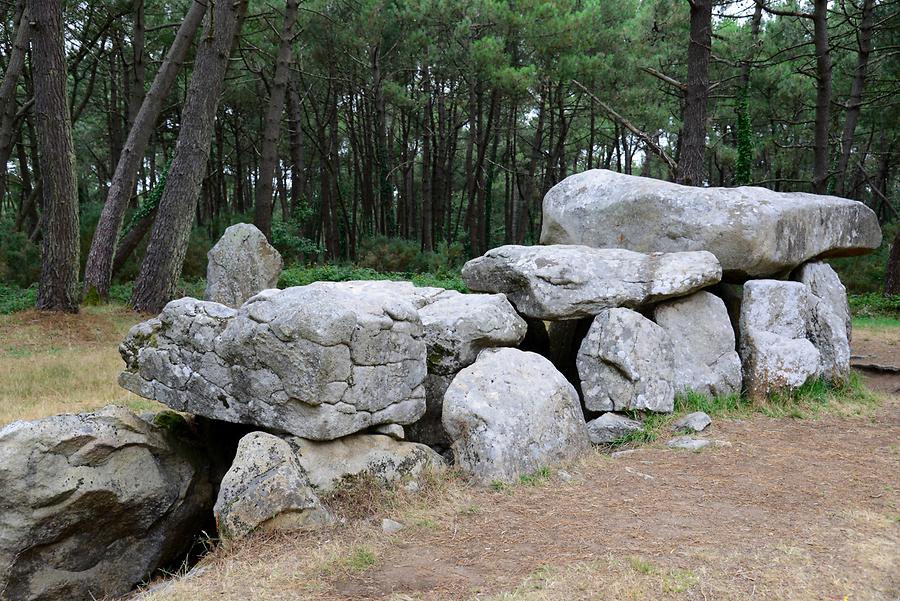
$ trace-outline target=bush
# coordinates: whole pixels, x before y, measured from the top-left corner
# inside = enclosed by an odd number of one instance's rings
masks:
[[[438,273],[456,271],[462,265],[464,258],[464,249],[461,243],[448,244],[442,241],[434,252],[421,252],[418,241],[380,236],[360,241],[358,252],[358,263],[361,267],[370,268],[383,273]]]
[[[18,288],[25,288],[38,281],[41,268],[40,249],[39,245],[29,241],[26,233],[14,231],[14,223],[10,220],[2,220],[0,224],[0,284],[5,283]]]
[[[875,318],[885,317],[895,319],[900,319],[900,295],[886,295],[877,292],[857,295],[850,295],[849,300],[851,311],[854,317]]]
[[[330,281],[335,282],[357,280],[408,280],[418,286],[432,286],[456,290],[462,292],[468,291],[459,274],[454,272],[432,273],[418,273],[380,272],[370,268],[350,265],[341,265],[330,264],[318,266],[294,266],[284,270],[279,280],[279,287],[284,288],[288,287],[306,285],[318,281]]]
[[[859,295],[883,291],[887,265],[892,243],[900,222],[897,222],[883,226],[883,241],[881,247],[871,254],[853,257],[830,259],[829,262],[838,273],[849,293]]]
[[[0,283],[0,315],[8,314],[28,309],[34,307],[37,296],[37,287],[33,286],[26,288],[11,286]]]

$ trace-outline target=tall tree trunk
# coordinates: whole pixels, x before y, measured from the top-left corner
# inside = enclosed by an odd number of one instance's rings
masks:
[[[825,193],[827,188],[829,153],[828,136],[829,132],[832,72],[832,64],[830,54],[827,25],[828,0],[814,0],[813,20],[814,24],[814,44],[816,56],[816,97],[814,147],[814,163],[812,179],[812,188],[814,193],[821,194]]]
[[[236,1],[217,2],[202,36],[196,55],[195,65],[182,114],[181,127],[173,160],[162,196],[144,260],[134,288],[132,303],[137,310],[158,312],[173,295],[185,256],[194,215],[210,151],[216,113],[232,48],[247,8],[247,0]]]
[[[10,52],[2,82],[0,86],[0,204],[5,196],[7,181],[7,163],[11,154],[15,139],[16,121],[16,104],[15,99],[18,80],[24,67],[30,33],[30,22],[27,6],[23,5],[19,18],[15,36]]]
[[[862,16],[858,36],[858,46],[857,63],[851,87],[850,96],[847,102],[847,111],[841,139],[841,153],[837,170],[837,189],[840,194],[845,194],[848,188],[846,178],[849,161],[855,133],[861,110],[863,89],[865,85],[869,56],[872,50],[872,39],[874,4],[874,0],[864,0],[862,11]]]
[[[133,7],[132,56],[129,74],[129,86],[128,105],[127,126],[130,132],[144,99],[145,59],[144,54],[145,32],[144,0],[133,0]]]
[[[33,75],[39,152],[43,182],[42,267],[36,306],[41,310],[78,312],[79,232],[77,186],[75,170],[75,156],[69,109],[67,105],[65,46],[62,0],[30,0],[28,10],[33,21],[32,44]]]
[[[163,63],[155,77],[152,85],[142,103],[121,153],[102,212],[95,230],[85,269],[84,286],[85,294],[95,294],[102,300],[107,300],[112,276],[112,267],[117,241],[127,207],[136,183],[139,169],[156,122],[175,81],[195,33],[206,11],[206,1],[194,0],[181,25]]]
[[[301,201],[305,199],[306,193],[305,189],[306,177],[304,133],[302,127],[302,111],[300,95],[295,84],[291,84],[289,92],[289,108],[291,129],[290,133],[291,173],[291,199],[290,208],[292,215],[297,213]]]
[[[690,40],[688,48],[688,79],[685,94],[684,114],[676,182],[684,184],[698,186],[703,184],[704,178],[707,120],[707,106],[709,86],[709,63],[711,51],[711,42],[712,0],[690,0]]]
[[[280,36],[280,41],[268,106],[266,111],[260,162],[260,172],[255,194],[255,204],[254,223],[267,238],[271,238],[271,232],[273,205],[273,180],[277,159],[279,133],[283,113],[292,57],[291,47],[298,10],[298,0],[287,0],[284,21]]]
[[[891,295],[900,295],[900,228],[898,228],[893,241],[887,266],[885,284],[885,293]]]

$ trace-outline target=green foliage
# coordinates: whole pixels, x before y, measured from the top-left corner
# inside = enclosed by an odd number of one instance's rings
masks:
[[[4,284],[0,281],[0,315],[13,313],[34,307],[37,296],[37,285],[27,288],[21,288]]]
[[[418,241],[379,236],[366,239],[360,243],[358,264],[362,267],[369,268],[382,272],[417,273],[442,273],[459,270],[465,259],[463,245],[459,243],[449,244],[442,242],[434,252],[422,253]]]
[[[837,272],[850,294],[862,294],[883,291],[885,275],[891,247],[891,243],[900,225],[900,221],[883,226],[883,243],[874,253],[853,257],[829,259],[829,262]]]
[[[900,295],[887,295],[877,292],[855,295],[849,295],[849,302],[852,314],[856,318],[872,319],[875,318],[885,318],[891,320],[896,320],[900,319]]]
[[[458,273],[446,273],[440,274],[418,273],[379,272],[374,269],[350,265],[333,264],[314,266],[295,266],[284,270],[279,280],[279,287],[283,288],[306,285],[318,281],[385,280],[408,280],[418,286],[434,286],[466,292],[466,287]]]
[[[129,220],[123,228],[120,235],[125,236],[141,220],[152,213],[158,205],[165,187],[171,164],[171,160],[162,171],[156,184],[150,191],[145,200],[132,215]]]
[[[26,233],[14,231],[14,223],[10,220],[1,220],[0,225],[0,283],[4,282],[19,287],[27,287],[38,280],[41,271],[39,245],[29,241]]]
[[[735,168],[734,185],[746,185],[752,182],[753,137],[749,103],[749,90],[745,89],[740,92],[737,104],[737,119],[736,130],[738,155]]]

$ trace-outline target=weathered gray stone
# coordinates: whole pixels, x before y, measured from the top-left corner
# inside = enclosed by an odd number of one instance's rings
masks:
[[[807,338],[807,324],[809,320],[809,292],[805,285],[795,282],[784,282],[772,280],[754,280],[745,285],[741,308],[740,329],[740,350],[743,363],[744,383],[749,395],[762,398],[775,390],[796,388],[820,374],[820,353]]]
[[[444,399],[443,423],[452,441],[452,449],[458,466],[480,484],[489,484],[494,481],[510,482],[551,464],[572,460],[584,454],[590,446],[583,415],[574,389],[547,359],[532,353],[507,348],[482,350],[474,364],[461,370],[447,389]]]
[[[18,421],[0,429],[0,597],[9,601],[38,600],[84,600],[116,597],[127,592],[154,570],[177,557],[191,545],[213,503],[214,489],[208,478],[208,464],[204,453],[187,435],[189,429],[182,417],[171,414],[166,427],[154,426],[123,408],[108,407],[93,413],[60,415],[33,421]]]
[[[282,258],[276,249],[269,244],[264,234],[252,224],[240,223],[228,227],[220,239],[207,254],[208,260],[205,299],[232,307],[239,307],[252,296],[265,289],[275,288],[283,268]]]
[[[462,271],[463,278],[469,288],[475,291],[504,292],[519,312],[529,317],[551,320],[570,319],[593,316],[605,309],[615,307],[637,307],[673,297],[685,295],[721,280],[721,268],[713,255],[707,252],[672,253],[647,255],[620,249],[601,249],[570,245],[538,246],[521,246],[509,245],[492,249],[485,254],[466,263]]]
[[[361,478],[369,478],[387,487],[404,481],[415,481],[427,473],[443,469],[444,461],[438,454],[425,445],[411,442],[398,441],[388,436],[373,434],[355,434],[335,440],[322,442],[293,437],[287,439],[295,449],[299,463],[307,475],[313,488],[317,493],[324,494],[332,492],[343,484]]]
[[[675,421],[672,426],[673,430],[678,431],[700,432],[707,428],[711,423],[711,419],[709,415],[704,412],[693,412]]]
[[[318,440],[333,439],[383,423],[409,424],[419,419],[425,412],[426,353],[421,321],[415,306],[407,300],[384,291],[355,287],[347,283],[318,282],[304,287],[263,291],[235,311],[220,304],[186,298],[169,303],[159,317],[135,326],[119,349],[127,366],[120,378],[120,385],[144,397],[158,400],[176,409],[226,421],[256,425]]]
[[[673,343],[674,361],[674,384],[676,394],[692,391],[711,397],[730,395],[741,392],[741,360],[735,348],[735,336],[725,304],[720,298],[706,291],[700,291],[684,298],[674,299],[658,305],[654,310],[654,321],[666,331]]]
[[[219,535],[224,540],[239,540],[252,532],[278,531],[287,532],[317,528],[330,522],[332,518],[315,493],[304,470],[290,444],[281,438],[264,432],[252,432],[240,440],[234,462],[222,481],[214,509]]]
[[[580,347],[576,361],[585,407],[595,411],[646,410],[658,412],[672,412],[674,404],[674,359],[672,341],[664,329],[636,312],[625,308],[607,309],[597,315]]]
[[[594,444],[610,444],[623,437],[634,432],[643,430],[643,423],[612,412],[608,412],[593,420],[587,423],[587,428],[590,441]]]
[[[547,193],[543,201],[542,244],[581,244],[602,248],[624,248],[641,252],[710,251],[718,258],[727,278],[762,277],[783,273],[815,257],[862,254],[876,248],[881,244],[881,233],[875,213],[861,203],[843,198],[802,193],[780,193],[757,187],[721,188],[688,187],[658,180],[621,174],[606,170],[591,170],[567,177]]]
[[[394,534],[401,531],[405,528],[404,524],[391,519],[386,518],[382,520],[382,531],[386,534]]]
[[[373,433],[385,435],[397,440],[405,440],[405,431],[403,427],[398,424],[382,424],[384,425],[377,426],[373,429]]]
[[[845,323],[848,341],[852,337],[852,321],[846,289],[840,280],[839,276],[827,262],[811,262],[800,266],[792,275],[793,279],[806,285],[814,295],[823,301],[828,308]]]
[[[681,449],[694,451],[698,451],[713,444],[713,441],[705,439],[693,438],[689,436],[682,436],[671,439],[665,444],[671,448]]]
[[[463,368],[472,364],[482,349],[518,345],[526,335],[527,325],[502,294],[464,294],[448,290],[438,295],[430,296],[419,312],[423,325],[428,357],[428,375],[425,381],[427,409],[425,415],[417,422],[408,427],[409,439],[435,446],[448,446],[450,441],[441,423],[441,418],[444,393],[455,375]]]

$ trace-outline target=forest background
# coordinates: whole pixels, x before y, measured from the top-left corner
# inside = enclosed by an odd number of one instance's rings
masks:
[[[151,311],[180,293],[201,294],[207,250],[232,222],[254,221],[286,258],[285,286],[320,279],[397,276],[459,288],[458,268],[466,259],[502,243],[538,243],[543,195],[567,175],[596,167],[696,185],[756,185],[782,191],[813,191],[860,199],[877,213],[885,229],[885,245],[870,257],[834,261],[851,293],[900,313],[900,211],[895,200],[898,179],[900,4],[886,0],[848,0],[803,2],[678,0],[312,0],[216,2],[212,0],[0,1],[0,59],[4,73],[0,92],[0,313],[31,306],[72,311],[81,303],[117,299]],[[46,142],[44,115],[62,119],[72,138]],[[48,48],[59,48],[59,70],[48,69]],[[60,155],[71,163],[71,178],[53,167]],[[48,77],[62,72],[55,104]]]

